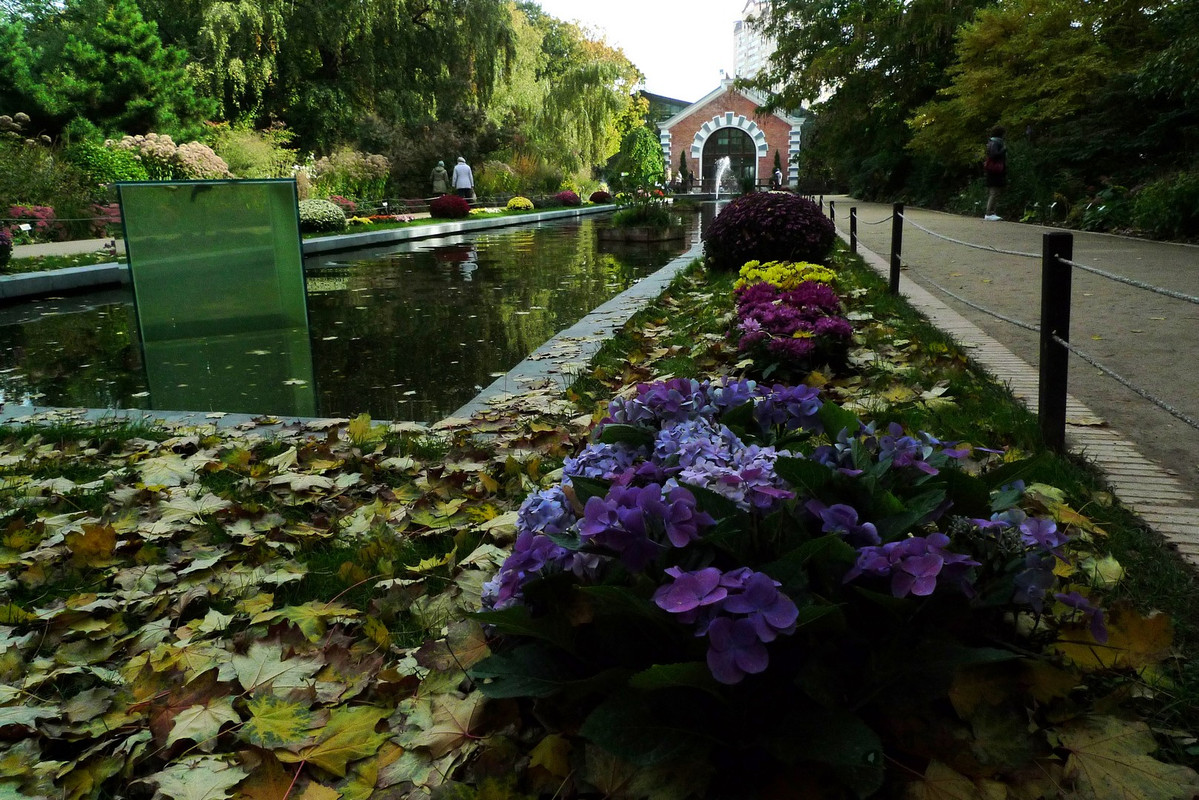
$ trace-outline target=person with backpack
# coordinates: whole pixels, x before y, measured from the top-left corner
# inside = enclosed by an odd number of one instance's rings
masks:
[[[983,166],[986,185],[988,189],[988,198],[984,220],[995,221],[1002,219],[996,213],[999,194],[1006,185],[1006,145],[1004,139],[1005,131],[1004,127],[996,127],[986,145]]]

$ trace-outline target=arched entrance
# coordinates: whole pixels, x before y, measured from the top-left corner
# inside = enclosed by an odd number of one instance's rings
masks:
[[[735,127],[723,127],[711,134],[704,143],[701,164],[703,191],[714,192],[716,188],[715,181],[718,161],[727,156],[730,160],[730,173],[733,177],[732,181],[739,187],[744,179],[748,178],[757,183],[757,146],[754,140],[747,132]]]

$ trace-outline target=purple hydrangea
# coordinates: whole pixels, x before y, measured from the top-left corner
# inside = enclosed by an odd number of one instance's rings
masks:
[[[569,500],[559,485],[529,495],[518,510],[517,527],[519,531],[527,531],[551,534],[560,534],[569,529],[577,519]]]
[[[1091,633],[1096,642],[1103,644],[1108,641],[1109,636],[1102,609],[1076,591],[1066,593],[1058,593],[1054,595],[1058,601],[1082,615],[1085,621],[1089,621]]]
[[[840,533],[847,542],[855,547],[880,544],[880,538],[875,526],[870,522],[860,523],[857,510],[851,506],[843,504],[828,506],[817,500],[811,500],[804,505],[807,510],[819,518],[822,523],[822,533]]]
[[[762,673],[769,664],[768,654],[753,625],[748,619],[734,619],[727,617],[719,617],[713,620],[707,632],[709,643],[707,662],[712,674],[719,682],[730,685],[738,683],[748,674]]]
[[[967,556],[946,550],[950,542],[946,534],[934,533],[924,537],[911,537],[880,545],[859,548],[859,555],[854,567],[847,572],[843,580],[848,582],[864,574],[882,577],[890,576],[892,595],[901,598],[908,595],[927,596],[933,594],[939,578],[968,594],[972,591],[966,579],[969,569],[980,564]]]
[[[556,544],[548,537],[531,531],[524,531],[518,535],[511,553],[504,562],[496,576],[484,585],[482,595],[484,604],[493,608],[501,609],[517,603],[522,597],[522,588],[526,582],[540,573],[547,567],[562,567],[571,557],[571,553]]]

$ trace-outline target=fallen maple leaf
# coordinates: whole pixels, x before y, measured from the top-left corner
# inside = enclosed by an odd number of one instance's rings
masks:
[[[1142,722],[1130,722],[1107,716],[1090,717],[1067,724],[1057,730],[1063,748],[1070,752],[1066,767],[1067,774],[1077,779],[1075,796],[1081,800],[1189,800],[1199,793],[1199,774],[1187,767],[1160,762],[1149,755],[1157,746],[1150,728]]]

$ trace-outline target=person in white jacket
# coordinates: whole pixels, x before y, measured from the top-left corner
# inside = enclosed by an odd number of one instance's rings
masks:
[[[456,190],[457,194],[465,199],[469,200],[473,199],[473,174],[471,169],[464,157],[458,156],[456,165],[453,170],[451,180],[451,186]]]

